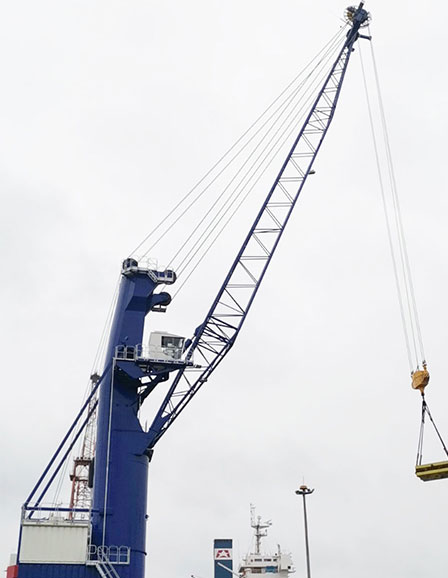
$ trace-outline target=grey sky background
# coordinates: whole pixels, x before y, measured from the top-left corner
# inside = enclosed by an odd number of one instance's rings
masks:
[[[2,514],[0,559],[5,566],[16,547],[20,506],[81,403],[122,260],[338,30],[345,5],[327,1],[198,1],[19,1],[1,2],[0,61],[0,157],[3,360],[0,497]],[[446,481],[423,484],[413,474],[420,415],[420,397],[411,389],[366,109],[359,56],[354,53],[336,117],[316,165],[316,175],[308,183],[241,334],[231,353],[157,447],[149,476],[148,577],[212,577],[212,539],[233,536],[236,554],[244,555],[250,546],[249,503],[273,523],[268,544],[291,551],[300,577],[305,573],[301,507],[293,491],[304,481],[316,490],[309,501],[312,566],[316,578],[437,577],[446,571]],[[393,3],[377,0],[365,5],[373,17],[371,28],[382,86],[426,350],[432,377],[427,399],[440,429],[448,435],[446,372],[445,368],[448,316],[446,161],[446,6],[437,1]],[[231,233],[166,314],[155,319],[153,328],[188,335],[202,320],[256,209],[246,206]],[[428,428],[428,459],[444,459]]]

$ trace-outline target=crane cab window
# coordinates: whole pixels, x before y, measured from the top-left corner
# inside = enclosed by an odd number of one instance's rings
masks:
[[[161,347],[181,348],[183,347],[183,343],[184,339],[182,337],[166,336],[162,336],[161,341]]]

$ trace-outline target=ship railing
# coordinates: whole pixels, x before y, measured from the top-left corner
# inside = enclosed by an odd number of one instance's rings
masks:
[[[91,544],[88,550],[88,560],[91,562],[107,562],[114,565],[129,565],[130,561],[130,547],[124,546],[108,546],[102,545],[98,546]]]

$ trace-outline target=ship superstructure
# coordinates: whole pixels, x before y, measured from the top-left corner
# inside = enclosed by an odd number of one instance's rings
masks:
[[[262,538],[266,537],[268,529],[271,525],[271,521],[267,521],[263,522],[261,516],[255,516],[255,511],[253,506],[251,506],[251,526],[254,530],[254,535],[255,543],[254,552],[249,553],[243,559],[239,567],[239,573],[242,578],[248,578],[254,575],[267,574],[283,578],[287,578],[295,571],[290,553],[282,552],[279,544],[277,547],[277,552],[272,554],[262,552],[261,544]]]

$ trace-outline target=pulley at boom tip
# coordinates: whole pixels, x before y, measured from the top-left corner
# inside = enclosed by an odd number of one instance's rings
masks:
[[[353,27],[360,28],[368,26],[371,20],[371,14],[363,8],[365,2],[361,2],[358,7],[352,5],[346,8],[344,16],[346,22]]]

